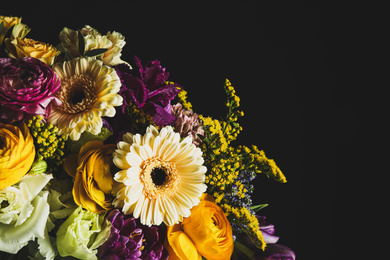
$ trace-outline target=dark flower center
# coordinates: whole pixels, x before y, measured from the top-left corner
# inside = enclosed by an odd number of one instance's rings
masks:
[[[152,180],[155,185],[156,186],[160,186],[164,184],[166,182],[167,178],[167,174],[165,169],[159,167],[154,167],[151,173],[151,176]]]
[[[57,108],[67,113],[77,113],[82,112],[88,109],[93,105],[97,98],[95,86],[92,78],[87,75],[77,75],[64,79],[61,83],[61,88],[56,92],[56,96],[62,101],[62,105]]]
[[[9,206],[9,205],[8,201],[4,201],[6,200],[2,201],[0,205],[0,209],[3,208],[5,208]]]
[[[86,97],[84,91],[82,89],[78,89],[76,92],[71,95],[69,102],[75,105],[83,101],[84,98]]]
[[[164,161],[157,158],[152,158],[144,161],[141,167],[142,171],[140,177],[141,182],[144,186],[144,192],[146,196],[150,199],[155,199],[162,196],[171,196],[175,193],[181,178],[176,168],[175,164],[168,161]]]

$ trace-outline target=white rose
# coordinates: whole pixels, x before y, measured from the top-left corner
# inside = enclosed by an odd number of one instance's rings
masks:
[[[46,228],[46,225],[50,210],[48,202],[49,191],[41,191],[53,176],[42,173],[38,175],[26,175],[16,184],[1,190],[0,191],[0,251],[16,254],[20,249],[28,244],[28,242],[37,238],[40,246],[41,254],[48,259],[53,259],[55,255],[54,251],[51,247],[47,247],[50,243]]]

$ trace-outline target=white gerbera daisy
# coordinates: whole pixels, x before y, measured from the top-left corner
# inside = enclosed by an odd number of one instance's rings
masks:
[[[113,162],[122,170],[115,174],[115,181],[114,192],[116,196],[113,203],[115,207],[122,209],[125,214],[132,214],[136,218],[140,218],[141,223],[145,225],[159,225],[163,222],[169,226],[182,221],[184,217],[190,216],[190,209],[198,204],[200,196],[206,191],[205,176],[207,169],[203,164],[202,151],[193,144],[190,136],[181,141],[179,136],[170,125],[164,128],[159,132],[154,126],[148,126],[145,135],[127,133],[123,137],[123,141],[118,143],[118,148],[113,155]]]
[[[59,133],[67,137],[68,135],[73,140],[78,140],[84,131],[89,132],[95,135],[100,133],[102,126],[102,116],[114,117],[116,111],[114,107],[122,105],[123,98],[118,93],[122,84],[114,68],[103,65],[101,61],[90,58],[78,58],[62,63],[58,63],[54,65],[53,69],[61,80],[61,88],[54,94],[63,102],[59,107],[53,106],[52,111],[48,119],[49,123],[56,125],[59,129]]]

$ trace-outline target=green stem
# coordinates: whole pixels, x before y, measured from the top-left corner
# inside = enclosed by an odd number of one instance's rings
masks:
[[[243,253],[250,259],[252,259],[254,257],[255,253],[253,250],[249,249],[249,248],[238,241],[236,240],[234,243],[235,248],[239,250]]]

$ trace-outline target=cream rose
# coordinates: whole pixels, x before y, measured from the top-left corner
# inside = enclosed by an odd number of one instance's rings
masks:
[[[120,59],[122,49],[126,43],[123,35],[117,32],[109,32],[105,35],[101,35],[97,30],[88,25],[85,25],[81,32],[84,38],[85,46],[85,52],[96,49],[109,49],[104,53],[96,57],[96,58],[103,61],[104,65],[114,66],[123,63],[128,63]],[[80,57],[78,42],[78,32],[66,27],[60,32],[59,38],[69,55],[73,58]]]

